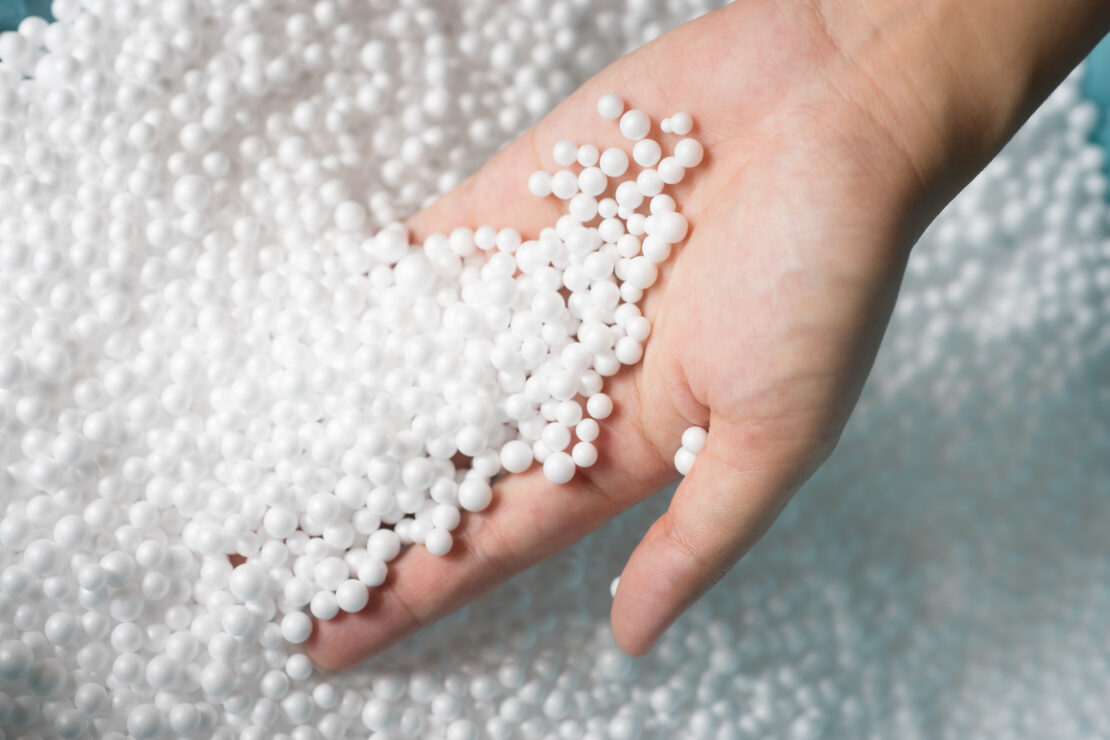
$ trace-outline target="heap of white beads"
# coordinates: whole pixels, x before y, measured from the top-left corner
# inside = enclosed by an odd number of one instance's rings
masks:
[[[5,738],[178,738],[313,740],[340,738],[641,738],[1026,736],[1085,737],[1110,735],[1098,696],[1105,693],[1105,508],[1099,497],[1107,466],[1103,389],[1108,277],[1105,157],[1087,141],[1097,116],[1071,79],[916,247],[880,363],[837,453],[757,548],[639,661],[620,654],[609,631],[607,581],[667,501],[638,506],[578,544],[354,672],[323,674],[290,644],[308,634],[316,570],[289,564],[339,557],[349,529],[301,529],[311,494],[339,494],[348,442],[359,448],[363,417],[344,419],[341,408],[370,403],[346,390],[364,302],[374,287],[362,271],[369,250],[405,240],[372,236],[456,183],[613,57],[706,8],[697,0],[664,3],[468,0],[449,11],[430,3],[60,0],[54,25],[31,20],[0,40],[0,725]],[[577,146],[567,167],[595,167],[613,179],[635,164],[673,180],[647,137],[623,150]],[[250,525],[292,491],[296,523],[284,541]],[[352,605],[386,567],[372,560],[334,590]],[[658,128],[685,137],[686,117],[673,113]],[[607,97],[598,110],[617,125],[625,111]],[[382,534],[373,546],[384,557],[403,545]],[[433,527],[451,532],[452,514],[433,514]],[[336,502],[320,498],[312,508],[324,520]],[[248,553],[247,563],[233,569],[225,552]],[[278,513],[268,524],[281,533],[291,517]],[[329,559],[319,574],[334,580],[339,563]]]

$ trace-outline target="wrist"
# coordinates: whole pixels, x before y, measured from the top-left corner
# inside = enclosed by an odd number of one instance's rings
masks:
[[[810,0],[832,41],[837,46],[850,76],[871,89],[856,91],[896,146],[904,153],[931,202],[928,217],[946,203],[1001,147],[1028,116],[1110,28],[1110,4],[1103,0],[870,0]]]

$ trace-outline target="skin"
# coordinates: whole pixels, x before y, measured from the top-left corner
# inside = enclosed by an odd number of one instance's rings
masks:
[[[631,150],[614,123],[597,117],[596,100],[611,90],[652,117],[654,137],[668,153],[680,137],[659,133],[658,121],[682,110],[695,116],[694,136],[706,147],[705,161],[669,190],[692,225],[641,304],[653,327],[642,362],[606,380],[616,411],[602,423],[598,463],[561,487],[547,482],[538,466],[498,481],[492,506],[481,514],[465,516],[449,555],[437,558],[418,546],[402,553],[364,611],[316,624],[307,654],[323,668],[340,669],[367,658],[567,546],[678,478],[672,460],[682,432],[692,424],[709,428],[708,443],[665,512],[645,534],[622,573],[610,618],[617,645],[633,656],[645,655],[674,620],[724,575],[765,532],[794,493],[831,454],[861,390],[891,312],[910,247],[937,212],[970,178],[1110,24],[1110,11],[1082,1],[1049,14],[1034,0],[1016,2],[744,0],[676,29],[602,71],[468,181],[408,222],[416,240],[463,225],[513,226],[531,237],[566,211],[560,200],[531,198],[524,184],[534,169],[556,170],[550,147],[562,138]],[[972,46],[988,56],[1029,60],[1013,67],[963,58]],[[986,31],[1005,25],[1002,42]]]

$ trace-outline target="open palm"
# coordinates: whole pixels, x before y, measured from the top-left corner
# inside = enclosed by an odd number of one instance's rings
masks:
[[[708,443],[663,516],[649,530],[624,569],[611,620],[618,645],[635,656],[646,652],[671,622],[735,563],[769,526],[792,494],[831,452],[867,375],[893,303],[909,245],[923,225],[921,172],[894,135],[882,111],[893,111],[830,37],[816,3],[753,0],[733,5],[683,26],[608,67],[467,181],[409,222],[417,238],[463,226],[512,226],[531,236],[564,212],[561,201],[530,197],[524,183],[535,168],[552,170],[551,145],[585,129],[596,146],[628,146],[614,125],[596,117],[595,102],[611,90],[658,121],[676,111],[691,111],[706,154],[703,164],[670,190],[692,227],[641,304],[654,329],[641,364],[621,370],[606,383],[617,409],[602,425],[598,462],[561,487],[548,483],[539,467],[499,480],[491,508],[465,518],[446,557],[412,547],[398,559],[364,611],[317,624],[307,650],[325,668],[349,666],[474,599],[492,587],[579,539],[627,508],[654,494],[676,477],[672,459],[683,430],[693,424],[709,427]],[[679,137],[654,133],[667,151]]]

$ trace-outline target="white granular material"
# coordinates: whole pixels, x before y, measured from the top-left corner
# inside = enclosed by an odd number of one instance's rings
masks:
[[[609,634],[606,584],[665,501],[640,506],[573,547],[355,671],[324,675],[287,644],[308,629],[302,610],[279,616],[262,568],[232,568],[222,556],[228,542],[265,562],[286,553],[254,540],[247,519],[273,507],[258,470],[278,471],[290,486],[339,492],[333,470],[353,429],[341,423],[343,402],[283,405],[269,421],[255,406],[272,393],[324,397],[347,365],[296,379],[275,370],[283,353],[348,361],[342,323],[312,319],[330,311],[357,311],[358,290],[324,290],[335,276],[357,272],[356,245],[453,185],[610,59],[704,8],[678,4],[464,3],[454,6],[325,2],[282,4],[171,2],[56,2],[57,24],[0,42],[0,507],[0,725],[6,737],[386,738],[1105,737],[1110,721],[1103,708],[1108,510],[1098,493],[1109,472],[1104,382],[1110,276],[1103,153],[1087,143],[1095,119],[1073,76],[919,243],[875,373],[836,454],[758,547],[640,661],[621,655]],[[184,532],[202,502],[222,523]],[[576,148],[572,155],[616,170],[628,163]],[[302,539],[279,514],[271,524],[291,549]],[[701,153],[688,145],[667,167],[694,161]],[[321,519],[331,519],[335,501],[310,502]],[[273,347],[282,336],[310,337],[301,347]],[[270,304],[304,306],[304,312],[254,310]],[[378,538],[381,560],[402,544]],[[316,596],[299,581],[290,602]],[[688,130],[685,114],[674,114],[667,128]],[[312,577],[335,580],[336,562]],[[269,439],[285,423],[295,433]]]

